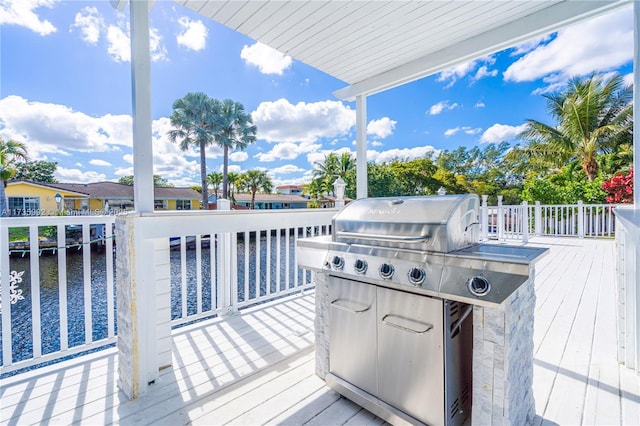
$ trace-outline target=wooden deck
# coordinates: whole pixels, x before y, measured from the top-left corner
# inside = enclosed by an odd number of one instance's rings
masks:
[[[236,425],[275,424],[297,425],[382,424],[381,420],[330,390],[314,374],[313,330],[314,300],[312,293],[263,305],[226,319],[200,323],[174,330],[174,367],[165,370],[147,395],[135,401],[126,401],[116,387],[117,357],[114,348],[7,378],[0,382],[0,422],[7,425],[28,424],[165,424],[232,424]],[[615,270],[614,243],[610,241],[536,238],[530,244],[550,247],[552,252],[538,263],[536,283],[537,301],[535,323],[534,391],[536,402],[537,424],[640,424],[640,379],[636,374],[616,363]]]

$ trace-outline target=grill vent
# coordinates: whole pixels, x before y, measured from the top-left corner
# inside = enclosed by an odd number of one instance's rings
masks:
[[[458,316],[458,315],[460,308],[460,303],[456,301],[449,301],[450,307],[450,316],[452,319]]]
[[[453,419],[458,415],[460,411],[460,407],[459,400],[457,397],[454,402],[451,404],[450,409],[450,418]]]

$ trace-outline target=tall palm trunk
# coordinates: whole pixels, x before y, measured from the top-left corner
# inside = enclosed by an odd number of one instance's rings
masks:
[[[200,164],[201,178],[202,200],[202,208],[207,211],[209,207],[208,204],[208,189],[206,167],[206,161],[205,146],[206,148],[205,140],[200,140]]]
[[[7,181],[2,181],[0,184],[0,217],[5,216],[9,216],[9,211],[8,198],[6,195],[6,191],[5,189],[7,185]]]
[[[224,144],[223,149],[223,189],[222,198],[227,199],[228,193],[228,146]]]

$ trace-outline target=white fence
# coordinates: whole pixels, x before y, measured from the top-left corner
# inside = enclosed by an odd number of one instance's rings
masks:
[[[2,323],[2,360],[0,374],[9,372],[115,343],[117,331],[115,309],[114,216],[76,216],[72,217],[39,217],[3,218],[0,222],[0,315]],[[238,310],[244,307],[307,289],[312,286],[312,273],[297,266],[295,247],[297,237],[329,234],[333,209],[302,209],[274,212],[265,211],[221,212],[211,211],[175,212],[150,219],[149,238],[166,238],[171,268],[171,323],[173,327],[202,318]],[[9,235],[18,232],[27,237],[25,242],[10,242]],[[231,214],[233,218],[233,226],[226,220]]]
[[[503,205],[501,197],[498,197],[498,206],[487,206],[487,197],[483,195],[483,201],[480,213],[482,234],[482,239],[517,240],[526,241],[532,236],[579,237],[600,237],[613,238],[615,234],[615,216],[613,210],[620,205],[614,204],[586,204],[579,202],[573,205],[543,205],[538,202],[531,206],[526,202],[520,205]]]

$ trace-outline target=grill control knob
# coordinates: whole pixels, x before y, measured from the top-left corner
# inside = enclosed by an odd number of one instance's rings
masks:
[[[357,259],[354,265],[354,269],[357,274],[363,274],[366,272],[368,265],[366,261],[362,259]]]
[[[391,279],[395,271],[393,265],[392,265],[388,263],[384,263],[380,265],[379,272],[380,277],[384,279]]]
[[[478,296],[484,296],[489,293],[491,289],[491,285],[489,281],[483,277],[477,276],[472,278],[467,281],[467,288],[473,295]]]
[[[424,281],[426,277],[426,274],[424,270],[419,268],[414,267],[409,270],[409,271],[407,275],[410,283],[417,286],[417,285],[421,285]]]
[[[332,258],[331,263],[332,268],[336,270],[341,270],[344,266],[344,258],[341,257],[336,255]]]

